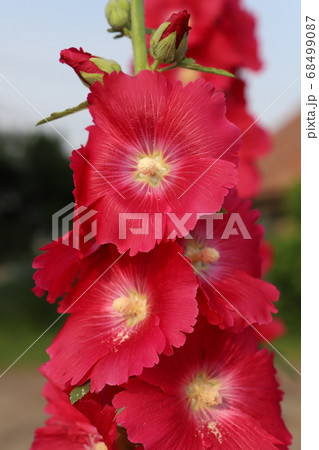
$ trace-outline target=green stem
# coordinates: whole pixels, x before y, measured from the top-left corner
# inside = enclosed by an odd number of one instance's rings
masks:
[[[154,71],[158,69],[160,62],[159,60],[155,59],[151,66],[150,65],[150,69]]]
[[[134,58],[135,74],[139,73],[140,71],[148,68],[147,53],[146,41],[145,34],[146,34],[144,16],[144,0],[131,0],[131,30]]]
[[[159,72],[163,72],[168,70],[173,69],[180,66],[177,65],[179,64],[172,64],[174,65],[167,66],[160,69],[159,68]]]

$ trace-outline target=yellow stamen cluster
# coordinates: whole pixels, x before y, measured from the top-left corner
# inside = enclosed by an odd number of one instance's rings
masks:
[[[217,262],[220,257],[220,253],[215,248],[209,247],[203,246],[205,245],[197,244],[194,240],[188,244],[186,249],[185,254],[191,261],[192,265],[198,270],[205,270],[209,264],[213,264]]]
[[[101,442],[99,442],[94,445],[94,450],[108,450],[108,448],[105,443]]]
[[[124,296],[116,298],[113,303],[113,309],[117,312],[121,314],[126,320],[126,324],[131,327],[136,325],[143,320],[144,320],[147,314],[147,299],[145,295],[137,293],[136,291],[132,291],[128,296]]]
[[[195,411],[198,411],[212,408],[222,403],[222,398],[219,392],[218,387],[218,382],[213,379],[209,379],[205,373],[201,373],[186,387],[186,393],[190,403],[191,408]]]
[[[163,158],[161,153],[158,152],[148,156],[143,155],[139,158],[136,169],[135,176],[136,180],[145,182],[149,184],[150,186],[155,187],[159,185],[169,171],[169,167]]]

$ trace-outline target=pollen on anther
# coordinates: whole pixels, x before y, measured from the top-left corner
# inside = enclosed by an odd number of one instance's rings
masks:
[[[169,166],[165,161],[161,153],[156,153],[150,156],[142,155],[139,159],[136,167],[135,176],[136,180],[141,181],[148,184],[153,187],[159,186],[161,181],[162,181],[169,171]]]
[[[116,298],[113,302],[113,309],[121,316],[125,319],[126,325],[131,327],[137,324],[146,318],[147,312],[147,299],[145,295],[133,291],[127,296],[123,296]]]

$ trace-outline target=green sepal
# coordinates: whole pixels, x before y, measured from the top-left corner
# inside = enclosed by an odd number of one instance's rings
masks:
[[[159,42],[164,32],[168,27],[170,24],[170,22],[164,22],[154,31],[152,33],[151,39],[150,43],[151,47]]]
[[[72,108],[69,108],[61,112],[55,112],[53,113],[48,117],[39,121],[36,125],[36,126],[41,125],[48,122],[67,116],[82,110],[86,109],[88,106],[88,102],[86,101],[81,103],[77,106]]]
[[[195,60],[191,59],[192,58],[187,58],[180,62],[177,66],[180,67],[192,70],[208,73],[225,76],[235,78],[235,75],[225,70],[216,68],[203,66],[199,64],[196,63]]]
[[[84,397],[90,390],[90,380],[87,381],[87,382],[80,386],[75,387],[70,393],[70,401],[72,405],[76,402]]]
[[[111,73],[114,71],[119,72],[122,70],[120,65],[115,61],[113,60],[109,60],[102,58],[97,57],[94,57],[90,58],[90,61],[94,63],[98,68],[106,73]]]
[[[158,41],[158,42],[153,44],[151,39],[151,45],[150,50],[151,56],[155,59],[157,59],[165,64],[168,64],[174,62],[176,54],[176,50],[175,46],[176,42],[176,32],[173,32],[163,39]]]
[[[120,414],[124,409],[125,411],[125,407],[121,407],[123,408],[120,408],[116,410],[116,415],[115,413],[116,416]]]
[[[188,33],[184,33],[183,37],[177,49],[176,48],[175,62],[179,63],[180,62],[184,60],[187,51],[188,37]]]
[[[80,72],[81,77],[84,81],[86,86],[90,86],[96,82],[97,81],[99,81],[101,83],[103,83],[103,78],[104,74],[96,73],[89,73],[81,71]]]

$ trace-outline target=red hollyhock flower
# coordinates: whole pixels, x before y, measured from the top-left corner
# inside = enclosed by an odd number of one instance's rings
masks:
[[[89,233],[91,220],[87,220],[77,229],[71,231],[59,239],[51,242],[40,249],[45,252],[35,258],[32,267],[37,270],[33,276],[35,283],[35,287],[31,290],[39,297],[43,296],[47,290],[48,293],[47,298],[48,303],[54,303],[58,297],[63,297],[71,288],[80,269],[82,260],[99,248],[92,238],[85,242],[86,237]]]
[[[269,134],[264,129],[260,127],[259,123],[255,123],[255,119],[247,112],[247,104],[245,94],[246,85],[244,81],[236,77],[232,82],[231,88],[226,92],[227,110],[226,114],[229,120],[235,123],[240,129],[241,133],[245,133],[243,137],[243,144],[240,150],[240,157],[248,157],[255,158],[264,155],[269,151],[271,144],[271,140]]]
[[[35,431],[35,438],[30,450],[76,450],[83,449],[106,450],[112,448],[115,440],[117,430],[117,426],[114,420],[116,411],[112,406],[106,404],[101,406],[98,396],[94,394],[88,394],[73,405],[70,402],[68,394],[51,382],[48,382],[43,389],[43,395],[48,401],[45,412],[52,416],[46,422],[46,426],[39,428]]]
[[[121,392],[114,397],[113,404],[117,409],[125,408],[117,416],[116,421],[127,429],[129,440],[141,443],[149,450],[159,449],[164,450],[178,449],[182,450],[205,449],[272,449],[277,448],[286,449],[291,442],[291,437],[282,420],[279,402],[282,396],[275,378],[275,370],[272,363],[273,358],[266,349],[257,351],[257,341],[250,328],[239,335],[225,332],[200,320],[193,334],[188,337],[185,345],[175,351],[173,357],[162,356],[158,365],[151,369],[145,369],[140,377],[129,380],[126,391]]]
[[[255,326],[256,332],[256,336],[260,341],[260,342],[264,344],[265,343],[265,339],[270,342],[275,340],[285,335],[287,331],[286,325],[282,319],[278,317],[279,318],[274,318],[270,323],[262,325],[257,325]]]
[[[71,292],[62,302],[60,311],[73,304],[70,309],[71,315],[48,350],[51,360],[47,364],[46,369],[49,376],[61,383],[70,381],[72,385],[81,384],[90,377],[92,391],[100,391],[106,383],[111,385],[124,383],[130,375],[139,375],[144,367],[150,367],[158,362],[158,354],[172,354],[172,346],[179,347],[185,343],[185,333],[191,333],[197,317],[196,291],[198,286],[191,267],[179,256],[180,247],[174,243],[162,244],[148,254],[140,254],[132,258],[127,255],[120,257],[114,246],[104,247],[85,261],[78,281]]]
[[[226,96],[227,110],[227,118],[238,126],[242,135],[242,144],[239,155],[240,161],[238,170],[239,174],[239,182],[237,187],[238,193],[242,198],[250,198],[255,196],[259,193],[260,176],[256,166],[256,160],[271,150],[271,139],[269,135],[255,120],[252,115],[247,112],[247,106],[245,96],[245,84],[241,79],[237,79],[232,82],[231,87],[227,92]]]
[[[271,269],[273,265],[274,253],[274,249],[271,243],[265,240],[264,239],[261,243],[260,249],[262,258],[262,275],[265,276]]]
[[[270,151],[272,142],[269,134],[256,120],[247,110],[247,103],[245,97],[245,82],[239,78],[231,79],[227,82],[226,99],[226,104],[227,108],[226,115],[228,119],[239,127],[242,135],[241,137],[242,145],[239,152],[238,183],[237,188],[239,195],[243,198],[251,198],[258,195],[260,186],[260,175],[255,162]],[[221,90],[225,87],[224,82],[225,77],[220,77],[203,74],[185,69],[180,69],[179,74],[183,82],[187,82],[195,79],[202,78],[213,81],[217,90]],[[164,74],[170,78],[170,70]]]
[[[198,275],[201,286],[201,290],[198,297],[202,313],[207,316],[208,321],[212,324],[238,332],[252,323],[265,324],[272,320],[271,312],[277,312],[272,302],[278,299],[279,293],[274,286],[260,279],[261,273],[261,259],[259,248],[263,233],[263,228],[255,223],[260,213],[256,210],[250,210],[251,202],[241,200],[233,190],[227,197],[224,204],[226,212],[221,220],[214,219],[213,226],[213,239],[205,220],[200,220],[192,233],[193,240],[186,239],[182,242],[184,253],[190,260]]]
[[[79,251],[71,246],[63,244],[62,239],[58,241],[53,241],[40,249],[41,250],[47,252],[36,257],[32,267],[37,270],[33,276],[36,286],[31,290],[39,297],[43,296],[47,290],[48,291],[47,300],[50,303],[54,303],[58,297],[62,297],[68,292],[72,285],[79,270],[80,262],[80,258]]]
[[[236,185],[236,170],[238,143],[238,129],[225,119],[224,99],[222,94],[215,94],[212,85],[200,80],[183,88],[180,82],[172,83],[163,75],[144,70],[135,77],[114,73],[104,78],[104,86],[99,83],[93,85],[88,99],[95,126],[89,127],[89,139],[83,153],[88,163],[77,153],[73,153],[72,162],[76,187],[75,196],[78,204],[93,207],[97,212],[97,234],[96,239],[98,243],[115,243],[121,253],[130,248],[132,256],[139,251],[149,251],[162,237],[166,239],[177,233],[180,238],[196,225],[197,213],[214,212],[219,210],[228,189]],[[126,236],[120,236],[119,228],[123,222],[123,215],[146,214],[149,219],[149,230],[144,235],[127,232]],[[188,213],[184,231],[177,229],[169,214],[181,219]],[[158,215],[161,221],[161,232],[156,231]]]
[[[256,197],[259,193],[260,188],[261,178],[258,168],[256,166],[256,162],[258,158],[242,157],[238,168],[238,175],[239,179],[238,186],[238,191],[241,197],[246,199]]]

